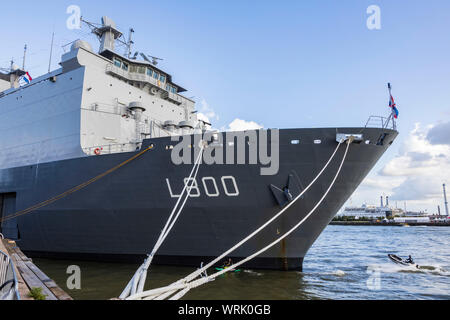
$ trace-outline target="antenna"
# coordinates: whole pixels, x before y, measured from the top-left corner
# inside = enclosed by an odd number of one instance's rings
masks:
[[[155,67],[158,63],[158,61],[163,61],[164,59],[149,55],[143,54],[145,53],[140,53],[141,57],[146,61],[154,65]]]
[[[142,58],[146,61],[150,63],[152,62],[147,58],[147,56],[145,54],[141,53],[139,53]]]
[[[27,51],[27,46],[25,43],[24,49],[23,64],[23,65],[22,69],[25,70],[26,53]]]
[[[132,40],[132,34],[135,32],[133,28],[130,28],[129,31],[129,37],[128,41],[126,45],[126,50],[127,50],[125,54],[128,58],[130,58],[132,51],[132,44],[134,44],[134,42]],[[136,58],[137,54],[137,52],[135,55]]]
[[[48,69],[48,73],[50,73],[51,69],[52,53],[53,49],[54,37],[55,33],[53,31],[52,36],[51,47],[50,51],[49,64]]]
[[[158,63],[158,61],[162,61],[165,60],[157,57],[151,56],[150,56],[152,59],[152,64],[156,66]]]

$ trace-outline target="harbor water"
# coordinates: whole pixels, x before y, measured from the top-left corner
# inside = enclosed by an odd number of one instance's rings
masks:
[[[192,291],[183,299],[202,300],[218,299],[277,300],[319,299],[450,299],[450,227],[344,226],[329,225],[310,250],[304,262],[304,272],[292,271],[287,272],[260,270],[244,270],[220,276],[214,281]],[[75,299],[110,299],[119,295],[137,268],[137,264],[107,263],[40,259],[34,258],[33,261]],[[164,286],[192,272],[193,268],[181,267],[152,266],[147,281],[147,288]],[[405,267],[392,263],[387,256],[388,252],[404,257],[411,255],[420,268]],[[79,266],[81,289],[70,289],[72,282],[68,266]]]

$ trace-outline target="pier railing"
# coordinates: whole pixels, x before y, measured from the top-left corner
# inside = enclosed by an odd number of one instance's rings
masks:
[[[395,119],[391,116],[387,118],[380,116],[370,116],[367,121],[365,127],[368,128],[380,128],[396,130],[396,124]]]
[[[6,254],[0,251],[0,300],[20,300],[20,297],[18,289],[18,283],[11,258]],[[1,242],[1,236],[0,239]]]

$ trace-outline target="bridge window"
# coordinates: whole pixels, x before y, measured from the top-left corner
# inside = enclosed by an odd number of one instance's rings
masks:
[[[130,70],[129,69],[129,65],[127,63],[123,62],[122,65],[122,69],[126,71]]]
[[[145,70],[146,68],[142,66],[137,67],[138,69],[138,73],[143,74],[145,74]]]
[[[166,78],[164,75],[160,75],[160,81],[164,83]]]
[[[121,66],[121,61],[119,59],[115,58],[114,59],[114,65],[120,68]]]
[[[154,72],[153,75],[154,79],[158,79],[159,78],[159,74],[156,72]]]
[[[153,76],[153,70],[149,68],[147,68],[147,75],[151,77]]]

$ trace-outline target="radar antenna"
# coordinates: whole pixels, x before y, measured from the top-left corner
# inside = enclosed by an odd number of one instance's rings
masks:
[[[140,53],[141,57],[146,61],[154,65],[155,67],[158,63],[158,61],[163,61],[164,59],[149,55],[143,54],[145,53]]]
[[[15,69],[17,69],[14,63],[14,58],[12,58],[10,62],[10,67],[8,68],[4,68],[0,67],[0,71],[7,73],[9,73],[15,71]]]

